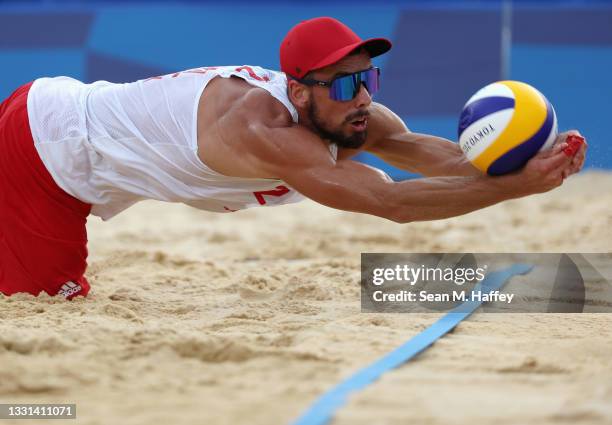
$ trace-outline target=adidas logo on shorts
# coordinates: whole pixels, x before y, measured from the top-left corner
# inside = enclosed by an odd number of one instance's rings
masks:
[[[81,291],[82,287],[79,285],[71,281],[69,281],[62,285],[62,286],[58,293],[58,295],[62,295],[66,298]]]

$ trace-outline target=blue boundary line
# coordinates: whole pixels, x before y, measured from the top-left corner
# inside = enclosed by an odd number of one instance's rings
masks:
[[[324,394],[299,418],[292,425],[323,425],[328,423],[332,418],[335,412],[346,403],[349,395],[371,384],[386,372],[399,366],[408,361],[427,348],[455,327],[463,320],[470,316],[483,302],[469,300],[456,307],[426,329],[396,349],[370,365],[362,369]],[[515,264],[507,268],[489,273],[481,283],[473,288],[473,292],[478,291],[488,292],[498,290],[503,287],[512,276],[529,273],[533,266],[525,264]]]

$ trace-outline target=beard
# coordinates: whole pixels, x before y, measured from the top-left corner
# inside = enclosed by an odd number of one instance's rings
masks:
[[[340,130],[335,131],[327,128],[326,125],[320,116],[319,111],[313,99],[312,98],[308,110],[308,117],[312,125],[314,131],[323,139],[329,140],[331,143],[335,143],[339,148],[354,149],[358,149],[365,143],[367,136],[367,129],[363,131],[355,132],[351,135],[347,136]],[[362,117],[368,116],[369,112],[358,111],[358,112],[350,115],[346,118],[345,123],[348,123],[352,120]]]

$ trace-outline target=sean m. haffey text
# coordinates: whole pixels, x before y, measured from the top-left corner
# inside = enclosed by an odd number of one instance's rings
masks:
[[[423,265],[414,267],[405,264],[384,268],[376,268],[372,270],[372,285],[380,286],[387,282],[403,282],[412,286],[419,282],[446,282],[461,286],[467,282],[480,282],[485,279],[487,265],[478,268],[440,267],[427,267]],[[374,302],[446,302],[457,301],[464,302],[468,300],[482,302],[502,302],[511,303],[515,294],[504,294],[499,291],[486,292],[474,291],[467,295],[462,291],[452,291],[452,295],[448,293],[432,293],[422,290],[417,293],[404,290],[392,293],[385,293],[378,289],[371,294]]]

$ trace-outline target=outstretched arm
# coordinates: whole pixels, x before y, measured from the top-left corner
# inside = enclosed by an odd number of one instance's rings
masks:
[[[519,173],[498,177],[478,176],[437,177],[395,182],[379,170],[351,160],[335,161],[322,140],[301,126],[271,128],[262,124],[251,124],[249,133],[256,136],[258,148],[256,155],[261,168],[283,180],[304,195],[320,203],[333,208],[376,215],[401,223],[416,221],[440,219],[464,214],[509,199],[546,191],[560,185],[563,180],[562,174],[572,161],[561,150],[565,147],[562,143],[552,151],[538,155]]]

